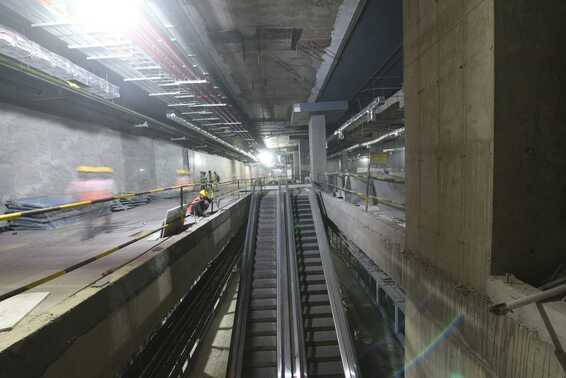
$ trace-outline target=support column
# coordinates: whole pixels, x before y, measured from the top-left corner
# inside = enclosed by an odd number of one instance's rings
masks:
[[[406,248],[404,260],[403,285],[407,295],[406,341],[407,377],[474,376],[528,377],[534,371],[547,378],[564,374],[551,345],[524,332],[521,323],[490,316],[483,298],[471,292],[487,297],[492,276],[510,273],[534,285],[549,277],[564,259],[563,245],[566,208],[566,179],[563,173],[566,163],[566,150],[562,144],[566,137],[564,103],[566,83],[563,68],[566,62],[560,29],[566,16],[566,3],[561,0],[538,2],[482,0],[455,2],[404,0],[404,81],[406,123],[407,203]],[[444,339],[442,347],[428,350],[439,334],[457,329],[458,337]],[[494,353],[499,347],[505,350],[504,358]],[[424,350],[427,359],[421,359]]]
[[[299,151],[295,151],[292,153],[293,159],[293,178],[296,180],[300,179],[300,157],[299,159],[300,154]]]
[[[309,125],[309,136],[310,158],[310,173],[311,181],[322,181],[324,176],[323,176],[326,171],[327,162],[326,151],[326,122],[325,115],[314,114],[310,116]]]

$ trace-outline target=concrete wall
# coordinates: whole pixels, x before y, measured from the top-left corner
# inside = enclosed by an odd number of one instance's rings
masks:
[[[0,212],[6,200],[36,196],[55,196],[63,194],[76,176],[76,166],[81,165],[105,165],[114,168],[115,192],[136,191],[176,184],[176,169],[186,168],[186,158],[187,150],[178,145],[159,140],[125,134],[93,124],[79,122],[0,103]],[[191,166],[193,173],[207,169],[216,170],[223,179],[248,176],[250,171],[241,163],[218,156],[201,153],[192,153],[198,157],[198,164]]]
[[[455,280],[482,291],[485,287],[490,268],[493,159],[493,83],[494,79],[493,34],[494,29],[493,0],[479,0],[455,2],[436,2],[432,0],[406,0],[404,4],[405,33],[404,37],[405,59],[406,158],[407,164],[407,248],[431,261]]]
[[[405,248],[405,230],[403,226],[390,220],[367,213],[353,205],[323,193],[323,201],[327,216],[339,228],[342,233],[369,257],[407,293],[405,305],[405,376],[418,378],[429,377],[472,377],[547,378],[566,377],[557,358],[540,316],[520,313],[515,317],[497,316],[489,312],[490,298],[464,286],[460,282],[452,280],[442,271],[426,260]],[[566,343],[566,339],[561,331],[566,318],[566,303],[544,305],[557,330],[560,342]],[[517,297],[517,290],[496,280],[489,279],[491,292],[499,294],[496,299],[507,301]],[[527,294],[533,294],[532,287]]]
[[[246,165],[241,162],[232,160],[198,151],[189,151],[189,164],[193,179],[198,181],[199,177],[201,171],[209,171],[207,170],[216,171],[219,175],[222,182],[234,178],[249,178],[251,173],[249,165]]]
[[[407,292],[406,333],[406,360],[412,367],[408,377],[470,376],[475,377],[562,377],[566,375],[554,354],[554,348],[545,342],[521,320],[489,314],[488,284],[492,273],[515,273],[526,280],[549,273],[566,257],[557,247],[562,244],[565,217],[564,174],[566,151],[560,144],[564,139],[564,51],[558,29],[562,27],[566,5],[559,1],[540,2],[480,0],[458,1],[404,0],[404,35],[407,186],[407,225],[406,248],[392,266],[398,271],[391,273]]]
[[[558,0],[547,0],[536,4],[524,1],[495,1],[495,92],[494,205],[493,252],[492,266],[494,274],[514,273],[517,277],[536,285],[550,276],[559,264],[566,264],[566,255],[563,248],[566,223],[566,140],[566,51],[561,33],[566,15],[566,2]]]

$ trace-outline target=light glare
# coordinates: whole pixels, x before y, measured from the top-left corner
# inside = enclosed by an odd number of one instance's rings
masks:
[[[70,5],[74,21],[88,30],[106,31],[116,33],[127,33],[133,30],[140,24],[142,17],[141,6],[144,0],[72,0]]]
[[[260,151],[260,152],[257,157],[260,163],[265,166],[269,168],[273,167],[274,163],[274,156],[272,152],[265,150],[264,151]]]

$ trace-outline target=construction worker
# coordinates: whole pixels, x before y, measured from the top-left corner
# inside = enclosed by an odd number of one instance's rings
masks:
[[[100,166],[77,166],[78,179],[72,182],[68,191],[80,201],[93,201],[110,198],[113,195],[114,183],[112,176],[114,170],[110,167]],[[82,240],[87,240],[92,238],[101,232],[109,232],[111,225],[111,202],[102,202],[84,208],[82,216],[84,229],[82,236]],[[97,224],[96,220],[99,216],[103,218],[102,224]]]
[[[215,182],[216,186],[215,184],[215,189],[217,192],[218,188],[220,181],[220,177],[216,171],[213,171],[213,175]]]
[[[210,205],[212,201],[210,197],[210,193],[206,189],[202,189],[199,193],[190,203],[187,210],[187,213],[196,217],[203,217],[206,211]]]
[[[207,183],[206,172],[202,171],[200,173],[200,189],[203,190],[207,188]]]

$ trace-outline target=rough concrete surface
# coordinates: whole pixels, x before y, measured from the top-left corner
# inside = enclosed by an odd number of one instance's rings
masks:
[[[261,121],[288,121],[293,103],[306,101],[317,81],[317,70],[328,54],[332,61],[335,53],[324,50],[332,45],[332,31],[337,27],[339,32],[357,1],[327,0],[269,0],[258,3],[254,1],[244,0],[211,0],[191,3],[200,17],[201,27],[211,43],[209,48],[214,49],[222,73],[236,88],[236,99],[250,119]],[[335,25],[339,9],[342,16],[340,25]]]
[[[114,192],[120,192],[145,190],[176,184],[177,169],[187,168],[185,155],[190,153],[181,146],[162,141],[120,133],[96,124],[83,123],[37,112],[6,104],[0,102],[0,212],[4,209],[5,200],[25,197],[62,195],[67,191],[71,181],[77,177],[76,167],[80,165],[105,165],[113,168]],[[216,170],[223,180],[238,177],[244,178],[249,176],[249,167],[245,167],[242,163],[217,156],[191,151],[193,158],[188,158],[194,180],[198,180],[199,170]]]
[[[214,215],[190,230],[167,240],[138,259],[104,278],[109,282],[101,287],[89,286],[51,308],[49,313],[22,323],[11,332],[10,339],[2,339],[0,346],[0,377],[109,377],[121,373],[134,353],[147,342],[147,338],[161,325],[161,321],[171,308],[187,291],[213,257],[225,246],[245,222],[248,201],[246,197]]]
[[[383,218],[376,221],[375,217],[350,204],[326,194],[322,194],[327,215],[343,234],[363,251],[407,293],[405,333],[405,373],[407,377],[503,377],[522,378],[539,377],[550,378],[566,376],[554,353],[554,347],[538,334],[537,330],[527,327],[522,322],[507,316],[496,316],[488,311],[492,301],[486,296],[452,279],[428,260],[409,251],[404,248],[405,233],[402,227]]]

